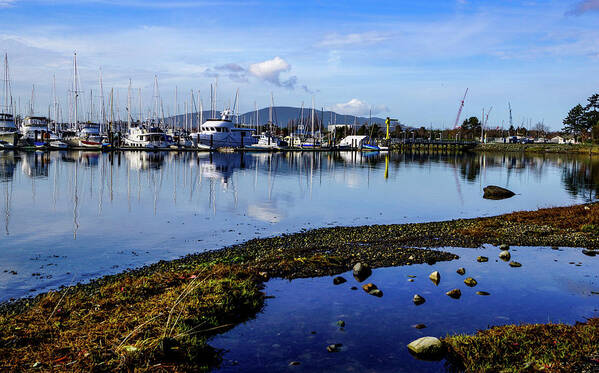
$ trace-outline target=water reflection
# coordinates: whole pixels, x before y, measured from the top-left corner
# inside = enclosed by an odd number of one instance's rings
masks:
[[[23,277],[0,277],[0,300],[36,289],[59,285],[73,273],[84,279],[118,271],[122,267],[132,267],[201,250],[214,249],[253,238],[297,231],[303,228],[340,225],[383,224],[440,220],[499,214],[516,210],[570,204],[595,198],[599,183],[599,159],[556,155],[526,156],[522,154],[455,154],[433,153],[388,154],[349,152],[325,153],[315,152],[275,153],[118,152],[114,153],[62,151],[58,152],[0,152],[0,190],[2,194],[2,249],[10,252],[0,273],[9,266],[23,268]],[[39,286],[39,279],[26,277],[39,270],[29,258],[50,252],[66,259],[54,267],[53,280]],[[518,194],[509,200],[489,201],[482,199],[482,188],[490,183],[513,189]],[[128,250],[138,254],[123,257]]]

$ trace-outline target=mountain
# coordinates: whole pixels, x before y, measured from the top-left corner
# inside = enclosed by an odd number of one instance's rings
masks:
[[[321,111],[319,110],[315,112],[315,122],[320,122],[323,116],[325,125],[332,124],[347,124],[351,125],[355,123],[359,126],[369,122],[369,117],[355,117],[352,115],[346,115],[340,114],[330,111]],[[282,106],[277,106],[273,108],[273,122],[280,127],[286,127],[291,120],[298,122],[301,115],[301,108]],[[252,111],[239,115],[239,123],[255,125],[256,119],[256,112]],[[263,125],[269,121],[269,108],[263,108],[258,110],[258,124]],[[165,119],[168,124],[174,119],[178,125],[183,126],[185,119],[185,113]],[[199,113],[188,113],[188,121],[191,116],[191,121],[193,126],[197,128]],[[304,108],[303,115],[305,123],[310,124],[311,113],[311,109]],[[375,117],[371,117],[371,123],[381,125],[385,125],[385,118]],[[203,120],[210,118],[210,111],[203,111]]]

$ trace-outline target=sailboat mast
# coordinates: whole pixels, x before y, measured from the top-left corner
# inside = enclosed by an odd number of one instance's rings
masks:
[[[78,130],[78,87],[78,79],[77,62],[76,53],[74,53],[74,67],[73,88],[74,110],[74,124],[75,130]]]
[[[58,105],[56,93],[56,83],[55,74],[53,74],[53,96],[54,116],[54,132],[56,133],[58,130]]]
[[[139,108],[139,125],[140,129],[142,125],[143,112],[142,114],[142,91],[140,87],[138,90]]]
[[[103,132],[105,131],[106,119],[106,111],[104,98],[103,87],[103,81],[102,70],[100,67],[100,90],[101,110],[101,114],[100,131]]]
[[[129,80],[128,93],[127,112],[127,129],[129,130],[131,127],[131,118],[132,120],[131,113],[131,92],[132,86],[131,88],[132,82],[130,78]]]

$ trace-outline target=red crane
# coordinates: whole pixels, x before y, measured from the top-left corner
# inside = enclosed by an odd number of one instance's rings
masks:
[[[463,99],[461,101],[460,105],[456,119],[454,126],[454,129],[458,128],[458,125],[460,118],[464,105],[465,100],[468,90],[468,88],[467,88],[464,95]]]

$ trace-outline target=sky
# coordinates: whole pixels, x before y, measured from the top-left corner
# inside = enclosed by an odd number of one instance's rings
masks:
[[[55,75],[58,100],[63,111],[68,112],[67,91],[72,87],[73,53],[77,54],[84,110],[89,111],[90,91],[96,109],[100,101],[99,73],[101,68],[105,97],[112,88],[120,111],[124,110],[130,78],[133,89],[133,102],[138,103],[138,89],[142,90],[143,111],[147,112],[153,104],[154,75],[157,79],[165,114],[183,113],[192,89],[197,100],[199,90],[204,110],[210,106],[210,84],[217,85],[217,109],[233,104],[235,93],[239,88],[239,112],[269,105],[273,96],[275,105],[311,107],[313,99],[317,108],[331,109],[343,114],[389,116],[409,125],[452,129],[463,93],[468,89],[462,118],[489,113],[489,127],[509,126],[508,102],[512,108],[514,125],[542,122],[552,129],[560,129],[569,109],[599,90],[599,0],[515,0],[341,1],[307,0],[303,1],[77,0],[0,0],[0,51],[8,54],[13,95],[23,111],[28,107],[35,85],[34,104],[37,114],[46,114],[53,99],[52,84]],[[177,109],[175,105],[175,86],[177,90]]]

